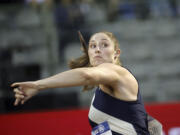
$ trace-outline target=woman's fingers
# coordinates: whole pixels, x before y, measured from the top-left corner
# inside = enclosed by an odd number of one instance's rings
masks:
[[[14,90],[13,91],[18,94],[20,94],[24,96],[27,96],[23,90],[22,90],[18,87],[19,88],[14,88]]]
[[[22,93],[16,90],[13,91],[17,91],[15,95],[16,100],[15,100],[14,104],[16,107],[19,103],[20,101],[22,105],[24,102],[25,96],[22,94],[18,94],[20,93]],[[22,101],[23,101],[23,102],[22,103]]]
[[[15,94],[15,100],[14,105],[17,106],[20,102],[20,104],[24,104],[24,103],[27,99],[27,97],[24,91],[23,90],[22,84],[24,83],[14,83],[10,86],[14,88],[13,90]]]
[[[25,100],[21,100],[21,104],[24,104],[26,100],[24,99]]]
[[[17,94],[16,92],[15,96],[16,100],[17,98],[21,99],[24,99],[25,98],[24,95],[21,94]]]
[[[10,87],[17,87],[22,83],[14,83],[10,85],[12,86]]]
[[[21,104],[23,104],[31,97],[26,97],[21,100]]]
[[[14,103],[15,107],[16,106],[20,103],[20,104],[24,104],[28,99],[29,98],[16,98],[15,102]]]
[[[16,107],[19,103],[21,99],[17,98],[16,99],[14,103],[14,104]]]
[[[18,94],[25,94],[17,88],[13,88],[15,89],[13,91]]]

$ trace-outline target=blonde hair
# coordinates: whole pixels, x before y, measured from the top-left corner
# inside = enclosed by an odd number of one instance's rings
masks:
[[[87,48],[82,48],[84,54],[78,58],[70,60],[68,64],[68,66],[72,69],[86,67],[92,67],[90,63],[88,54],[86,53],[87,51],[83,50]],[[113,33],[105,31],[101,32],[97,32],[100,33],[104,33],[106,35],[113,41],[114,45],[115,49],[114,47],[115,50],[119,49],[119,43],[117,39],[114,35]],[[83,91],[86,91],[94,88],[96,86],[90,86],[88,85],[83,87]],[[118,58],[116,64],[121,66],[122,65],[119,59]],[[93,34],[94,35],[97,33]]]

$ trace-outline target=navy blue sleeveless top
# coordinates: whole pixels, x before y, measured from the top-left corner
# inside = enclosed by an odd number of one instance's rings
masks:
[[[148,129],[147,118],[147,114],[143,104],[140,92],[140,90],[138,90],[137,100],[135,101],[124,101],[111,96],[104,92],[98,87],[95,92],[94,98],[93,98],[90,109],[89,114],[89,121],[92,128],[99,124],[100,123],[105,121],[109,121],[108,122],[112,131],[113,135],[136,135],[134,134],[141,135],[149,135]]]

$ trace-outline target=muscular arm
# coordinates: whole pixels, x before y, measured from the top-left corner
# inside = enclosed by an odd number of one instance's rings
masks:
[[[110,64],[106,63],[99,65],[98,67],[82,68],[73,69],[68,71],[63,72],[48,78],[36,81],[35,83],[36,83],[40,90],[50,88],[56,88],[69,87],[76,86],[91,85],[108,84],[112,84],[117,81],[121,77],[119,76],[125,72],[124,68],[121,68],[117,69],[117,65]]]
[[[129,77],[124,77],[128,72],[127,70],[119,66],[112,64],[108,63],[104,63],[96,67],[83,68],[79,68],[66,71],[47,78],[36,81],[28,82],[24,82],[14,83],[10,86],[15,88],[14,89],[16,100],[14,104],[18,105],[20,101],[21,103],[22,104],[33,96],[37,94],[39,90],[41,90],[51,88],[56,88],[71,87],[75,86],[92,85],[100,85],[100,84],[112,86],[118,86],[118,84],[124,81],[125,82],[127,86],[131,86],[133,84],[128,82],[130,81],[125,81],[123,80],[126,80],[122,78],[127,78]],[[121,94],[122,97],[126,94]],[[130,91],[131,87],[127,89]],[[124,91],[128,92],[127,90]]]

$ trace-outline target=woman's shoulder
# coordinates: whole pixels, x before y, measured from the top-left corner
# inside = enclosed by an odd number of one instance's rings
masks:
[[[136,86],[138,84],[137,81],[135,77],[131,72],[131,71],[126,68],[122,66],[110,63],[104,63],[98,66],[101,68],[106,68],[107,73],[108,72],[111,72],[111,70],[113,74],[114,72],[115,71],[118,78],[118,79],[121,83],[124,82],[123,84],[127,84],[125,83],[130,84],[128,83],[134,84],[135,82]]]
[[[124,67],[123,66],[111,63],[103,63],[97,66],[100,68],[106,68],[110,70],[114,70],[124,73],[131,73],[128,71],[129,70]]]

